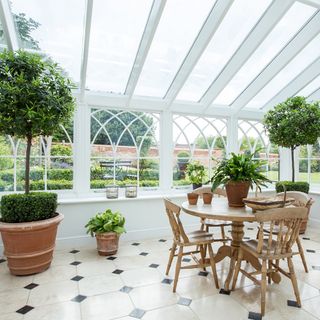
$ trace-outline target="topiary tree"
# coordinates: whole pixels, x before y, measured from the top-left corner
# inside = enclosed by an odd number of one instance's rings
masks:
[[[292,168],[292,182],[295,181],[294,151],[298,146],[310,144],[313,145],[317,140],[320,135],[320,103],[318,102],[308,103],[304,97],[300,96],[296,96],[288,99],[284,102],[277,105],[274,109],[267,112],[264,118],[264,125],[271,142],[282,147],[291,148]]]
[[[59,128],[59,124],[67,123],[72,115],[74,110],[75,102],[71,90],[73,86],[70,80],[64,77],[62,73],[62,69],[50,59],[46,60],[37,54],[20,50],[15,52],[3,51],[0,55],[0,133],[14,136],[25,139],[27,143],[25,167],[25,193],[28,194],[30,189],[30,154],[33,138],[41,135],[46,136],[50,136]]]

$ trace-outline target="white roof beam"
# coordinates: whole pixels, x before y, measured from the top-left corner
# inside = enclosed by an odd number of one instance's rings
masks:
[[[309,21],[283,49],[264,69],[248,86],[237,98],[234,102],[232,106],[233,110],[235,114],[239,112],[271,79],[275,76],[316,36],[320,33],[320,11],[317,11]]]
[[[234,0],[218,0],[215,4],[202,27],[199,33],[192,46],[179,69],[164,98],[167,102],[169,106],[176,97],[186,81],[191,72],[209,43],[212,37],[215,33],[227,12]]]
[[[296,77],[284,88],[280,92],[264,105],[261,109],[268,110],[274,106],[290,97],[295,95],[304,87],[320,74],[320,56],[306,68]]]
[[[128,97],[128,104],[130,104],[133,95],[140,76],[145,62],[152,42],[160,20],[167,0],[154,0],[143,34],[135,59],[127,84],[126,88],[125,93]]]
[[[19,44],[17,34],[13,17],[10,7],[9,1],[7,0],[0,0],[0,17],[4,33],[8,48],[11,51],[18,50],[19,48]]]
[[[308,96],[308,100],[313,101],[320,100],[320,88],[319,88],[313,92]]]
[[[93,4],[93,0],[87,0],[86,3],[85,13],[84,26],[84,31],[82,51],[81,61],[80,82],[80,88],[81,98],[80,98],[82,101],[85,93],[86,81],[87,72],[88,60],[89,48],[90,36],[91,28],[92,16]]]
[[[205,111],[219,94],[248,59],[251,55],[258,47],[269,33],[289,9],[294,2],[291,0],[285,0],[281,1],[274,1],[269,7],[235,53],[217,77],[212,83],[201,99],[201,101],[205,107]]]
[[[307,5],[313,6],[320,9],[320,0],[300,0],[298,1]]]

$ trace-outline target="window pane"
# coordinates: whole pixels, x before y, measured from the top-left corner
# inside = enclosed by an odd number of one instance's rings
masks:
[[[229,83],[213,102],[216,104],[223,104],[230,105],[236,98],[247,86],[276,55],[297,32],[316,10],[316,8],[296,2],[293,5],[275,27],[258,48],[241,68]]]
[[[306,86],[300,91],[296,94],[300,96],[305,96],[307,97],[312,94],[312,93],[320,88],[320,75],[317,77]]]
[[[146,61],[135,91],[136,95],[152,96],[163,97],[170,85],[176,73],[197,35],[209,12],[215,1],[211,0],[193,1],[195,0],[176,0],[167,2],[154,38]]]
[[[320,53],[320,35],[319,35],[314,39],[288,64],[248,103],[247,108],[261,108],[292,80],[297,76],[312,62],[319,57]]]
[[[84,15],[84,0],[57,0],[53,1],[33,0],[11,0],[11,6],[18,33],[21,48],[40,50],[51,57],[62,66],[75,82],[79,82],[80,74],[80,64],[82,48],[82,41],[84,26],[83,27]]]
[[[257,5],[257,1],[245,0],[240,1],[235,1],[224,18],[220,26],[210,42],[207,48],[200,59],[177,97],[177,99],[197,101],[201,98],[210,85],[222,70],[224,66],[232,56],[258,20],[261,16],[271,1],[269,0],[261,0]]]
[[[120,93],[124,92],[134,61],[144,29],[152,4],[152,0],[141,0],[137,1],[127,0],[120,0],[116,1],[108,0],[94,0],[89,52],[87,78],[87,87],[92,90]]]

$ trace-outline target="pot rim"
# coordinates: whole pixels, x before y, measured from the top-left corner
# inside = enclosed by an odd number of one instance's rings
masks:
[[[249,185],[253,183],[250,181],[245,180],[241,181],[236,181],[230,180],[224,185],[233,184],[246,184],[246,185],[248,184]]]

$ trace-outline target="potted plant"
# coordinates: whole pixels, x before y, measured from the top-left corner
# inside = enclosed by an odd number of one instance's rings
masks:
[[[295,182],[294,150],[300,146],[309,144],[311,145],[315,144],[320,134],[320,102],[308,103],[304,97],[300,96],[296,96],[288,99],[284,102],[277,105],[271,110],[267,112],[264,118],[264,125],[271,142],[281,147],[290,148],[291,152],[292,182],[291,184],[285,183],[289,191],[302,191],[301,188],[300,182]],[[303,192],[307,191],[309,187],[303,189]],[[281,184],[279,184],[278,189],[281,189]]]
[[[190,156],[189,152],[185,151],[180,151],[177,155],[177,164],[179,169],[180,175],[180,179],[184,179],[185,177],[185,172],[187,165],[189,162]]]
[[[8,264],[11,273],[17,275],[27,275],[44,271],[50,266],[53,254],[58,224],[62,221],[63,215],[56,213],[57,201],[57,194],[42,192],[30,192],[30,157],[33,140],[40,136],[50,136],[58,129],[59,125],[69,121],[73,113],[75,103],[71,92],[72,84],[63,74],[62,70],[50,59],[45,60],[38,54],[21,51],[14,52],[3,51],[0,56],[0,134],[9,135],[26,140],[25,173],[24,188],[25,194],[13,194],[1,196],[1,210],[0,229]]]
[[[212,191],[214,191],[218,186],[223,185],[225,186],[228,200],[229,206],[234,207],[239,207],[244,206],[242,199],[247,197],[250,186],[252,189],[254,184],[260,191],[262,186],[266,186],[266,182],[272,182],[260,172],[261,168],[264,164],[262,161],[253,159],[253,154],[238,154],[232,153],[230,159],[225,159],[220,162],[215,169],[211,179],[212,185]]]
[[[87,229],[87,233],[91,233],[89,234],[96,237],[98,253],[103,256],[107,256],[116,254],[118,247],[119,238],[121,234],[125,232],[124,223],[125,225],[125,218],[118,212],[112,212],[109,208],[105,212],[99,213],[90,219],[89,221],[85,226]]]
[[[186,171],[187,176],[193,186],[193,189],[195,189],[202,186],[202,183],[205,176],[205,167],[200,162],[197,161],[187,164]]]

